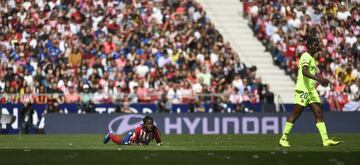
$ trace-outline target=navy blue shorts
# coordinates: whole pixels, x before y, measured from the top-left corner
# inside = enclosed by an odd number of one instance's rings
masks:
[[[130,144],[130,141],[132,134],[133,136],[133,132],[129,132],[127,136],[122,139],[121,144],[126,145]]]

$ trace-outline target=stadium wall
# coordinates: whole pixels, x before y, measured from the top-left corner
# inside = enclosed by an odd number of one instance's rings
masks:
[[[163,134],[276,134],[281,133],[286,120],[287,113],[253,113],[249,114],[223,113],[186,113],[172,114],[158,113],[153,115],[155,123]],[[66,115],[56,114],[47,114],[46,119],[45,132],[49,134],[93,134],[104,133],[108,130],[118,134],[123,134],[131,131],[139,125],[145,114],[87,114],[83,115],[79,114],[70,114]],[[359,125],[360,121],[358,120],[360,116],[360,112],[326,112],[325,118],[329,132],[334,133],[360,133],[360,127],[350,127],[350,125]],[[313,133],[317,132],[314,121],[314,118],[311,112],[304,112],[295,125],[293,131],[296,133]]]
[[[69,112],[69,114],[61,114],[57,113],[49,114],[44,114],[46,105],[33,105],[35,109],[33,116],[33,133],[43,129],[46,134],[94,134],[103,133],[108,130],[120,134],[130,131],[136,127],[144,116],[143,112],[152,113],[157,125],[163,134],[276,134],[281,133],[288,113],[181,113],[182,110],[171,113],[153,113],[154,105],[141,108],[138,114],[110,113],[112,107],[107,107],[104,105],[97,107],[102,110],[102,114],[98,113],[78,114],[76,108],[69,105],[63,105]],[[333,133],[360,133],[360,127],[348,127],[351,125],[359,125],[360,112],[326,112],[325,115],[329,131]],[[18,133],[21,126],[19,119],[22,109],[22,105],[18,104],[5,104],[0,106],[2,113],[15,115],[17,119],[13,124],[2,125],[2,133]],[[305,112],[294,127],[294,132],[301,133],[316,133],[314,122],[314,118],[311,112]],[[181,110],[185,108],[178,105]],[[144,105],[135,105],[139,107]]]

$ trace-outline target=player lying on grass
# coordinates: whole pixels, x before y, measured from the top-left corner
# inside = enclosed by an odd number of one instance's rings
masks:
[[[135,132],[129,132],[127,136],[124,138],[118,135],[108,132],[105,136],[103,140],[104,144],[107,144],[110,140],[119,145],[129,145],[133,144],[142,145],[147,145],[155,138],[158,147],[159,146],[161,145],[160,130],[154,125],[154,121],[152,117],[150,116],[145,116],[143,119],[143,124],[142,124],[133,131]]]
[[[315,87],[316,83],[317,82],[324,86],[328,85],[330,81],[326,79],[319,75],[315,75],[317,67],[316,66],[316,62],[314,56],[317,53],[321,50],[319,41],[314,37],[307,37],[307,44],[308,52],[303,53],[300,58],[298,66],[298,74],[297,81],[295,89],[294,109],[286,122],[282,137],[279,141],[279,144],[284,147],[290,147],[288,136],[297,118],[299,117],[306,106],[309,106],[313,113],[315,117],[316,122],[316,126],[320,134],[322,140],[323,146],[331,146],[336,145],[340,143],[340,141],[336,141],[328,138],[327,132],[323,117],[320,98]]]

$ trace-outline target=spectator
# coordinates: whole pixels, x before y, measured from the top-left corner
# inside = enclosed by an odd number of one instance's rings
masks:
[[[134,90],[128,94],[128,99],[130,104],[138,103],[139,98],[138,97],[135,91],[137,91],[138,86],[134,86]]]
[[[78,47],[74,47],[71,49],[71,53],[69,55],[68,61],[71,66],[74,67],[79,67],[81,63],[82,58],[82,54],[80,52]]]
[[[1,90],[0,91],[3,92],[4,92],[5,84],[6,84],[2,76],[0,76],[0,88]]]
[[[141,78],[144,78],[145,76],[149,71],[148,65],[147,67],[145,64],[145,60],[141,60],[140,64],[138,65],[134,68],[134,72]]]
[[[167,94],[167,99],[170,100],[171,103],[173,104],[177,104],[181,103],[181,99],[180,92],[177,84],[175,87],[171,82],[169,85],[169,88]]]
[[[189,108],[190,112],[205,112],[205,108],[203,104],[200,104],[202,103],[198,100],[194,102],[189,105]]]
[[[168,101],[166,94],[162,94],[160,99],[157,104],[157,108],[159,112],[170,112],[171,108],[171,103],[169,99]]]
[[[142,81],[140,81],[139,86],[137,86],[136,90],[136,94],[138,98],[138,101],[141,102],[148,102],[150,100],[150,96],[147,94],[149,93],[148,89],[144,86],[144,82]]]
[[[360,81],[358,78],[357,81],[350,86],[350,95],[349,99],[350,101],[344,105],[344,107],[343,111],[360,111]]]
[[[80,98],[79,94],[74,87],[75,86],[71,86],[70,85],[69,90],[66,94],[65,92],[65,101],[67,104],[71,104],[80,102]]]
[[[199,81],[201,76],[203,80],[202,89],[196,87],[197,93],[207,90],[211,92],[219,92],[232,82],[235,75],[241,75],[239,79],[252,79],[254,73],[249,74],[245,64],[241,62],[238,56],[211,23],[201,5],[196,1],[177,2],[157,1],[146,3],[129,3],[121,1],[110,1],[106,3],[99,1],[94,1],[83,3],[79,1],[61,1],[57,2],[38,0],[36,5],[32,5],[31,1],[25,0],[20,2],[8,1],[2,5],[0,14],[3,20],[0,24],[2,31],[0,35],[0,86],[7,94],[14,93],[14,97],[7,96],[3,100],[14,103],[18,100],[15,93],[20,92],[16,89],[25,89],[26,84],[35,94],[44,94],[51,93],[56,95],[39,95],[34,98],[35,103],[54,105],[69,101],[62,93],[68,93],[67,85],[69,81],[74,87],[74,93],[80,93],[84,84],[89,84],[89,93],[95,93],[93,103],[110,103],[117,99],[105,95],[116,95],[118,80],[122,84],[121,91],[130,95],[127,101],[133,103],[137,102],[135,86],[140,89],[139,80],[144,81],[144,86],[149,95],[155,91],[159,91],[158,96],[149,98],[152,102],[168,91],[164,90],[167,83],[171,81],[176,86],[188,79],[184,89],[174,89],[172,102],[182,101],[191,102],[196,100],[191,87]],[[250,17],[255,18],[262,8],[253,6],[255,2],[249,4],[252,8]],[[187,98],[181,93],[188,94]],[[81,99],[76,99],[72,101],[81,101]],[[207,100],[200,98],[201,102]],[[121,76],[116,75],[121,72]]]
[[[234,91],[229,97],[229,99],[230,103],[234,104],[238,105],[236,104],[241,104],[243,101],[243,99],[239,92],[239,89],[235,87],[234,90]]]
[[[209,71],[206,71],[208,70],[204,67],[202,67],[201,72],[198,74],[197,79],[203,78],[201,79],[203,79],[203,83],[206,85],[211,85],[211,82],[212,76]]]
[[[90,92],[89,90],[89,86],[88,84],[84,84],[83,86],[83,90],[80,94],[80,101],[81,99],[80,106],[82,111],[88,113],[96,112],[95,111],[95,106],[92,101],[93,100],[91,100],[93,96]]]
[[[114,95],[113,99],[113,103],[118,104],[119,104],[123,101],[125,93],[123,92],[122,91],[122,86],[119,82],[116,86],[116,89],[114,91],[113,95]]]
[[[30,133],[31,129],[32,127],[33,129],[33,118],[34,110],[36,110],[32,107],[33,101],[33,97],[31,94],[31,89],[28,87],[25,88],[25,93],[21,95],[20,101],[24,106],[21,112],[20,117],[20,127],[21,133],[27,134]]]
[[[184,85],[180,88],[179,93],[180,91],[181,101],[183,103],[193,103],[194,99],[195,100],[194,98],[193,91],[191,87],[189,82],[184,82]]]
[[[256,37],[264,43],[267,49],[271,53],[274,58],[274,62],[282,68],[295,80],[297,71],[296,64],[302,54],[307,50],[304,41],[304,37],[308,35],[316,36],[321,41],[324,47],[318,55],[315,55],[316,61],[320,62],[319,69],[321,74],[331,80],[334,85],[331,87],[330,91],[339,91],[336,93],[327,93],[328,89],[318,88],[324,100],[331,100],[332,109],[341,107],[343,106],[335,106],[334,98],[338,98],[346,102],[348,94],[338,93],[351,85],[355,81],[356,77],[354,73],[358,63],[358,56],[359,32],[357,14],[359,12],[358,1],[347,5],[343,2],[339,1],[325,2],[313,1],[305,3],[295,3],[289,6],[289,3],[281,1],[275,5],[271,5],[265,2],[256,1],[258,3],[248,3],[250,10],[254,9],[255,13],[253,17],[248,17],[251,26]],[[297,40],[291,39],[296,37]]]
[[[276,109],[274,99],[274,93],[269,90],[270,88],[269,84],[265,84],[264,87],[265,85],[264,94],[264,98],[263,111],[266,112],[276,112]]]
[[[7,94],[5,99],[6,101],[6,103],[10,103],[15,104],[19,103],[20,100],[19,95],[14,87],[10,87],[7,92],[8,96]]]
[[[198,82],[192,85],[192,90],[193,90],[196,95],[197,93],[197,95],[202,93],[203,91],[203,81],[204,83],[203,77],[199,77],[198,80]]]
[[[238,92],[239,90],[240,89],[245,88],[243,86],[243,82],[241,78],[240,79],[240,75],[235,75],[234,80],[232,82],[232,86],[236,88],[237,88]]]
[[[99,104],[110,103],[111,101],[111,97],[106,93],[105,92],[104,88],[101,86],[99,86],[97,90],[98,91],[94,93],[94,97],[92,97],[92,102],[95,104]]]
[[[6,102],[6,96],[4,94],[4,89],[3,91],[0,87],[0,102],[1,104],[5,104]]]
[[[358,34],[356,43],[354,43],[351,49],[351,53],[354,57],[354,62],[355,64],[359,64],[360,60],[360,37]]]
[[[47,112],[50,113],[59,112],[59,105],[65,103],[65,98],[63,94],[62,95],[62,91],[57,88],[57,84],[55,83],[54,82],[51,86],[51,87],[48,92],[48,94],[52,94],[48,97],[47,104]]]

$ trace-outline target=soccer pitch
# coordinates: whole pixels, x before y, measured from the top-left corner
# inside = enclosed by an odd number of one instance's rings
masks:
[[[340,134],[332,135],[344,141],[341,145],[333,147],[322,147],[320,138],[318,134],[291,134],[290,141],[293,147],[286,149],[280,147],[277,143],[280,135],[162,135],[163,146],[157,147],[154,142],[147,146],[120,146],[116,145],[111,142],[106,145],[102,143],[103,135],[0,135],[0,164],[52,164],[140,164],[191,164],[250,164],[254,165],[283,164],[299,164],[303,165],[307,163],[316,165],[323,164],[345,165],[350,164],[360,164],[360,134]]]

